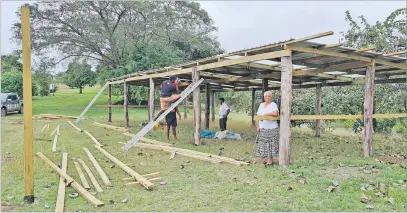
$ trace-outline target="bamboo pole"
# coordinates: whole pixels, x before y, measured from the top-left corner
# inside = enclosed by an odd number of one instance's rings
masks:
[[[63,212],[64,207],[65,189],[65,185],[64,178],[62,177],[60,177],[60,179],[58,191],[57,197],[56,206],[55,212]],[[62,158],[62,171],[66,173],[67,169],[67,160],[68,154],[65,152],[64,151]]]
[[[99,174],[102,180],[106,186],[111,187],[113,186],[110,180],[107,176],[106,174],[101,167],[95,158],[87,148],[83,148],[86,153],[88,156],[90,160]]]
[[[103,190],[97,181],[95,177],[88,166],[85,163],[82,159],[78,159],[78,161],[84,168],[90,179],[92,183],[95,188],[96,192],[101,193],[99,192],[103,192]]]
[[[46,163],[52,168],[62,177],[66,180],[66,184],[70,186],[75,189],[78,193],[84,196],[87,201],[96,206],[99,207],[104,205],[105,204],[93,196],[84,188],[71,177],[67,174],[51,161],[47,158],[40,152],[38,152],[37,155]]]

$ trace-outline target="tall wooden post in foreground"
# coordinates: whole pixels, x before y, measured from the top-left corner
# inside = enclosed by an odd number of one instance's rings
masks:
[[[322,89],[321,85],[317,85],[316,90],[316,115],[321,115],[322,109],[321,105],[322,101]],[[320,137],[321,135],[321,120],[317,119],[315,125],[315,129],[316,127],[315,132],[316,130],[315,135],[316,137]]]
[[[112,104],[111,100],[112,90],[112,86],[110,83],[108,86],[108,122],[111,123],[112,121]]]
[[[149,121],[152,121],[154,118],[154,82],[152,78],[150,78],[149,81],[149,97],[148,101],[149,113]]]
[[[364,112],[363,116],[364,120],[364,144],[363,148],[365,157],[368,157],[372,155],[372,147],[373,125],[373,103],[374,90],[375,68],[375,61],[373,61],[372,64],[368,65],[366,71],[366,81],[365,85],[364,104]]]
[[[193,101],[194,121],[194,143],[197,145],[201,145],[200,139],[201,119],[201,111],[200,92],[200,86],[198,86],[193,92]],[[198,72],[197,67],[193,67],[192,72],[192,81],[195,82],[199,81],[200,77],[199,70]]]
[[[25,192],[24,201],[27,203],[34,203],[34,170],[33,166],[34,162],[33,157],[33,147],[32,106],[32,98],[31,65],[31,50],[30,27],[30,13],[29,8],[25,7],[21,7],[22,39],[23,66],[23,95],[24,127],[24,143],[25,177]]]
[[[125,124],[125,128],[129,128],[129,122],[128,105],[128,87],[126,82],[125,79],[123,84],[124,86],[124,116]]]
[[[293,68],[292,63],[292,56],[282,56],[281,59],[281,98],[280,121],[279,144],[279,165],[290,165],[290,156],[291,132],[290,128],[292,99],[292,72]]]
[[[205,85],[206,92],[205,107],[205,129],[209,130],[209,124],[210,126],[209,118],[211,109],[210,104],[210,85],[211,84],[207,83]]]

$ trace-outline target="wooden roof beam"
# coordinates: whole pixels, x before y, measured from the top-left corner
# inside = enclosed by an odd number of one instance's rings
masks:
[[[395,56],[404,54],[405,56],[407,54],[407,50],[402,51],[396,52],[391,53],[383,54],[383,56]]]
[[[395,63],[387,61],[380,59],[375,59],[363,56],[356,55],[354,54],[342,53],[326,50],[319,50],[314,48],[300,47],[302,46],[292,45],[286,45],[287,49],[300,52],[311,53],[319,55],[323,55],[336,57],[345,58],[372,63],[374,59],[376,63],[376,64],[380,64],[384,65],[401,69],[407,69],[407,65],[400,63]]]

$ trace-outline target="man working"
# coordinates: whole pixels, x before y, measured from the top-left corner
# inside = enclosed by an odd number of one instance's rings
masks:
[[[172,94],[175,92],[179,93],[178,85],[176,79],[178,79],[174,76],[170,76],[168,80],[163,81],[162,85],[161,86],[162,90],[160,100],[160,111],[154,119],[155,121],[170,105],[170,104],[177,100],[181,97],[180,94]]]
[[[230,112],[230,110],[228,106],[225,102],[224,98],[219,98],[220,102],[219,116],[219,122],[221,131],[225,131],[226,130],[227,118],[227,117]]]
[[[176,107],[168,113],[165,118],[166,128],[167,126],[166,131],[168,143],[170,142],[169,132],[171,127],[172,127],[172,133],[175,141],[177,141],[176,130],[177,125],[177,121],[176,114],[178,114],[178,117],[180,121],[181,119],[181,115],[178,109],[178,107]]]

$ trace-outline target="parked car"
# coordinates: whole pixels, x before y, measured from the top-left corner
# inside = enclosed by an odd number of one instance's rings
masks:
[[[19,112],[17,113],[22,114],[23,112],[23,104],[21,100],[20,102],[20,99],[17,94],[13,93],[0,93],[1,111],[1,117],[5,117],[8,113],[15,112]]]

